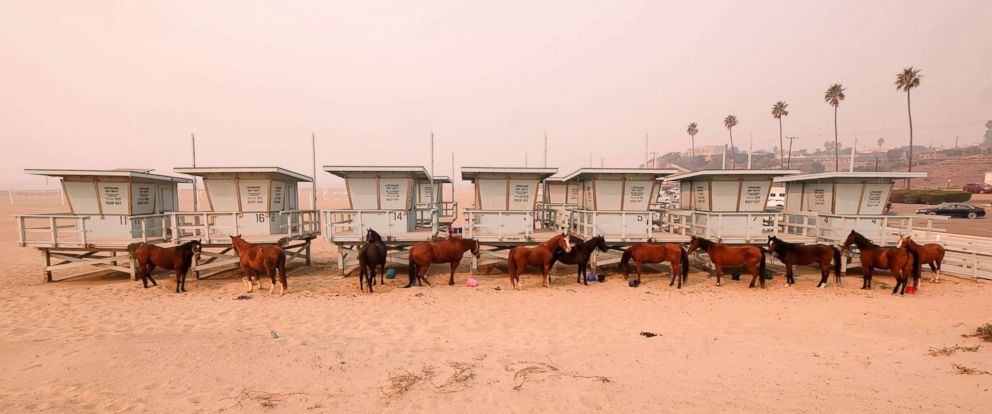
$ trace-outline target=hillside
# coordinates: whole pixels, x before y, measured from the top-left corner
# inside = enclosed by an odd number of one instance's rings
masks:
[[[983,182],[985,173],[992,172],[992,155],[977,155],[965,157],[941,160],[919,166],[914,167],[914,171],[927,172],[929,177],[925,179],[913,180],[914,187],[941,188],[947,188],[950,179],[950,187],[960,189],[964,184],[976,182]]]

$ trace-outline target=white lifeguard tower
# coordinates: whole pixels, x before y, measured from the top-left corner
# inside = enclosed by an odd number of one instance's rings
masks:
[[[82,272],[70,276],[78,276],[108,269],[131,274],[133,281],[136,275],[129,262],[128,245],[138,242],[161,243],[172,239],[170,213],[178,208],[178,183],[192,183],[190,179],[153,174],[149,170],[135,169],[89,170],[57,169],[26,169],[27,174],[60,178],[69,209],[69,213],[25,214],[15,216],[19,245],[40,249],[44,259],[44,282],[53,281],[53,271],[82,268]],[[60,260],[60,263],[52,264],[52,259]]]
[[[426,178],[422,177],[417,178],[417,214],[418,226],[431,229],[433,216],[437,218],[438,231],[445,233],[450,232],[451,226],[457,218],[458,205],[454,198],[453,182],[449,176],[431,176]],[[451,195],[448,200],[445,192],[446,186]],[[431,203],[434,203],[434,208],[431,208]],[[432,213],[436,210],[437,214]]]
[[[769,235],[778,234],[778,212],[765,211],[770,189],[774,178],[796,174],[800,171],[767,169],[763,170],[701,170],[669,176],[664,180],[678,183],[680,191],[679,209],[666,210],[662,227],[671,232],[717,240],[730,244],[764,243]]]
[[[386,261],[399,264],[406,264],[403,251],[414,244],[434,238],[441,232],[443,223],[447,223],[448,229],[457,215],[457,204],[448,203],[446,208],[442,197],[444,184],[452,184],[448,178],[433,179],[423,166],[324,166],[324,171],[344,179],[349,201],[349,208],[322,210],[325,238],[338,247],[338,268],[342,275],[350,273],[357,265],[357,254],[365,240],[366,230],[371,229],[382,235],[384,241],[391,249]],[[433,194],[437,194],[437,199],[432,200]]]
[[[611,246],[621,246],[646,241],[650,238],[660,241],[670,238],[663,234],[659,234],[653,219],[657,213],[650,208],[660,190],[660,183],[658,179],[676,173],[675,169],[606,168],[580,168],[562,179],[568,184],[576,187],[578,203],[578,208],[569,209],[571,233],[577,236],[586,239],[599,235],[604,237]]]
[[[910,233],[915,229],[933,231],[934,217],[907,215],[885,214],[885,208],[895,181],[910,178],[926,178],[926,172],[826,172],[826,173],[795,175],[775,178],[775,182],[786,185],[786,200],[782,215],[783,234],[797,235],[817,241],[842,244],[852,229],[881,245],[893,245],[898,242],[899,233]],[[915,224],[926,223],[924,228]]]
[[[464,210],[465,237],[478,240],[480,245],[488,247],[481,251],[482,257],[472,260],[472,271],[477,273],[479,266],[505,262],[507,250],[515,246],[533,244],[544,241],[554,235],[560,229],[543,226],[537,218],[538,189],[542,181],[558,172],[556,168],[471,167],[461,167],[462,180],[472,181],[474,188],[474,208]]]
[[[179,167],[174,172],[202,178],[208,203],[199,205],[200,211],[171,212],[174,240],[178,243],[199,239],[203,244],[203,251],[195,269],[197,278],[222,272],[237,267],[239,258],[233,251],[230,236],[241,235],[247,242],[259,244],[276,244],[286,249],[287,261],[303,260],[307,266],[311,263],[311,241],[320,234],[319,214],[314,210],[300,210],[299,205],[299,182],[313,182],[311,177],[278,167]]]

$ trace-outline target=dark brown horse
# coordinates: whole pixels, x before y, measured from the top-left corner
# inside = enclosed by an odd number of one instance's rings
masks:
[[[185,292],[185,282],[188,272],[201,250],[201,244],[200,240],[193,240],[174,247],[164,248],[146,243],[141,243],[129,246],[130,255],[136,262],[136,270],[140,275],[144,288],[148,288],[147,280],[150,279],[153,285],[157,287],[157,283],[151,274],[157,266],[167,270],[174,270],[176,274],[176,293]]]
[[[372,293],[375,282],[376,268],[378,266],[380,270],[380,283],[384,285],[384,275],[385,271],[384,267],[386,262],[388,249],[380,235],[372,229],[368,229],[366,237],[366,243],[361,249],[358,256],[360,275],[359,273],[360,290],[364,292],[363,282],[367,282],[369,292]]]
[[[597,236],[585,241],[577,238],[572,238],[573,247],[570,252],[566,252],[560,249],[556,249],[551,265],[553,268],[555,261],[570,265],[577,265],[578,270],[577,283],[582,283],[588,286],[587,273],[588,263],[594,251],[597,249],[603,252],[608,252],[608,247],[603,236]]]
[[[543,282],[545,287],[550,287],[550,276],[551,265],[556,249],[560,249],[566,252],[571,252],[571,246],[567,236],[563,234],[558,234],[550,239],[533,247],[519,246],[515,247],[509,251],[508,258],[508,268],[514,289],[520,289],[519,275],[524,271],[527,266],[542,266]]]
[[[939,277],[941,273],[941,265],[946,252],[944,248],[939,244],[931,243],[920,245],[910,238],[913,236],[901,236],[897,247],[905,247],[917,253],[921,264],[928,264],[933,274],[930,282],[935,283],[939,281]],[[913,275],[918,279],[920,275]],[[914,281],[914,287],[919,287],[915,285],[916,281]]]
[[[281,247],[274,245],[255,245],[244,240],[241,236],[230,236],[234,248],[240,259],[240,264],[248,283],[248,292],[253,291],[253,281],[261,287],[259,272],[264,270],[270,279],[271,285],[269,294],[273,294],[276,284],[277,274],[280,282],[280,295],[283,295],[288,288],[287,278],[285,270],[286,258],[285,252]]]
[[[410,248],[408,258],[409,282],[404,288],[412,287],[416,281],[419,284],[425,283],[430,287],[430,282],[425,278],[431,264],[438,263],[450,263],[450,272],[449,285],[454,285],[454,274],[466,251],[470,251],[477,259],[480,255],[480,247],[478,241],[471,239],[465,239],[458,237],[451,237],[441,241],[426,241],[418,243]]]
[[[690,241],[688,252],[693,252],[699,249],[705,251],[714,265],[717,279],[717,286],[721,286],[721,278],[723,266],[733,266],[742,265],[746,266],[753,276],[749,286],[754,289],[756,281],[760,281],[760,287],[765,288],[764,277],[766,262],[765,251],[759,247],[751,246],[731,247],[724,244],[693,236]]]
[[[856,231],[852,230],[842,246],[846,248],[855,244],[860,252],[860,258],[864,281],[862,289],[871,289],[871,281],[874,269],[889,269],[896,281],[892,294],[904,294],[906,285],[909,277],[917,275],[919,266],[919,256],[914,252],[905,248],[888,248],[879,246]]]
[[[642,263],[661,263],[667,260],[671,265],[672,277],[669,286],[673,286],[677,279],[679,290],[687,279],[689,268],[688,254],[681,245],[676,243],[656,244],[645,242],[635,244],[626,249],[621,256],[620,265],[626,281],[629,274],[629,261],[633,259],[636,267],[638,284],[641,281]]]
[[[786,265],[786,279],[788,286],[795,283],[793,268],[798,265],[809,265],[817,262],[821,271],[821,278],[816,287],[820,288],[825,287],[829,276],[831,259],[834,263],[836,285],[841,285],[841,251],[836,247],[823,244],[816,244],[806,245],[798,243],[790,243],[779,239],[775,236],[768,236],[768,247],[773,256],[777,258]]]

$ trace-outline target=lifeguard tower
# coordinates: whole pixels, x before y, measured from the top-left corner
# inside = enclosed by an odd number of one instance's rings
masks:
[[[438,231],[442,233],[450,233],[452,224],[457,220],[458,205],[454,198],[453,182],[449,176],[432,176],[427,178],[421,177],[417,179],[417,214],[418,226],[422,228],[432,228],[432,218],[436,217],[438,221]],[[450,200],[445,193],[445,188],[449,188]],[[431,203],[434,203],[434,208],[431,208]],[[432,214],[436,210],[438,214]]]
[[[770,189],[774,178],[796,174],[797,170],[701,170],[669,176],[664,180],[678,183],[680,191],[679,209],[665,211],[662,227],[671,232],[717,240],[730,244],[764,243],[769,235],[778,234],[778,212],[765,212]]]
[[[285,249],[288,263],[300,259],[308,266],[311,262],[311,242],[320,232],[319,214],[314,210],[300,210],[298,183],[312,181],[311,177],[278,167],[175,167],[174,172],[202,178],[208,202],[199,206],[202,211],[171,212],[174,240],[178,243],[193,240],[201,240],[204,248],[195,269],[197,278],[222,272],[237,267],[239,259],[233,250],[230,236],[241,235],[247,242],[259,244],[277,244]]]
[[[465,219],[465,237],[478,240],[481,246],[488,246],[481,252],[482,257],[472,260],[472,271],[477,273],[479,266],[505,262],[507,250],[518,245],[533,244],[544,241],[554,235],[560,229],[541,226],[537,214],[538,188],[541,182],[557,172],[557,168],[469,167],[461,167],[462,180],[472,181],[474,188],[474,207],[464,211]]]
[[[449,226],[457,215],[457,204],[449,203],[448,215],[442,216],[444,203],[442,198],[444,179],[434,180],[423,166],[325,166],[324,171],[344,179],[349,201],[349,208],[323,210],[324,236],[338,248],[338,267],[342,275],[350,273],[357,265],[357,254],[365,240],[366,232],[369,228],[380,234],[391,249],[387,261],[399,264],[406,264],[401,252],[414,244],[431,239],[440,232],[442,223],[447,222]],[[440,201],[432,199],[432,194],[437,194]]]
[[[566,183],[577,188],[578,207],[570,210],[571,232],[577,236],[586,239],[599,235],[605,237],[606,241],[612,245],[626,245],[646,241],[650,238],[666,238],[661,234],[656,234],[656,229],[652,219],[655,212],[649,209],[661,187],[658,179],[677,173],[675,169],[605,168],[582,168],[563,178]]]
[[[881,245],[893,245],[898,242],[900,232],[910,234],[921,223],[926,223],[925,229],[932,231],[933,218],[910,215],[885,214],[885,208],[895,181],[910,178],[926,178],[926,172],[826,172],[826,173],[795,175],[775,178],[775,182],[786,185],[786,199],[783,211],[783,233],[787,235],[797,235],[818,241],[842,244],[852,229]]]
[[[170,241],[172,224],[170,214],[178,208],[178,183],[192,183],[190,179],[153,174],[149,170],[133,169],[90,170],[52,169],[26,169],[27,174],[59,178],[69,207],[69,213],[29,214],[15,215],[20,246],[34,247],[42,252],[45,265],[44,282],[53,281],[53,271],[80,268],[84,271],[70,276],[78,276],[108,269],[131,274],[133,280],[136,275],[129,263],[128,245],[138,242],[158,243]],[[53,265],[52,258],[61,261]]]

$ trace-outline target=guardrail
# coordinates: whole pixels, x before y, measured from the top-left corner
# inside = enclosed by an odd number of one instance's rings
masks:
[[[316,210],[293,210],[289,211],[281,211],[280,216],[288,218],[286,224],[280,226],[281,229],[285,229],[287,236],[292,238],[299,237],[306,237],[320,233],[321,227],[320,212]]]
[[[653,219],[656,212],[646,210],[640,211],[633,211],[569,210],[572,229],[577,235],[585,239],[599,235],[607,237],[608,241],[643,241],[652,237],[655,230]]]
[[[332,241],[359,241],[364,240],[366,230],[371,228],[381,235],[384,239],[391,239],[403,233],[410,233],[411,229],[408,220],[408,211],[397,209],[380,209],[374,210],[356,209],[321,210],[323,232],[324,236]],[[437,228],[431,228],[431,234],[436,233]],[[432,210],[432,214],[436,214],[438,210]]]
[[[87,243],[86,221],[89,217],[67,214],[28,214],[14,216],[17,226],[19,246],[50,247],[85,247]]]
[[[466,217],[465,228],[465,237],[472,239],[488,239],[498,241],[530,240],[534,234],[535,212],[530,210],[491,211],[473,210],[465,210]]]
[[[721,240],[726,243],[763,243],[769,235],[778,234],[779,228],[780,214],[772,212],[708,212],[684,210],[668,210],[664,214],[667,219],[661,229],[672,233]]]
[[[987,279],[992,279],[992,241],[988,238],[936,232],[928,232],[924,230],[914,230],[914,240],[918,243],[936,242],[945,248],[945,255],[941,270],[955,274]]]
[[[175,212],[169,213],[172,217],[172,234],[177,241],[184,240],[197,239],[206,244],[215,244],[213,242],[230,243],[229,236],[241,234],[240,213],[236,212]],[[229,224],[217,224],[217,218],[230,217]]]

